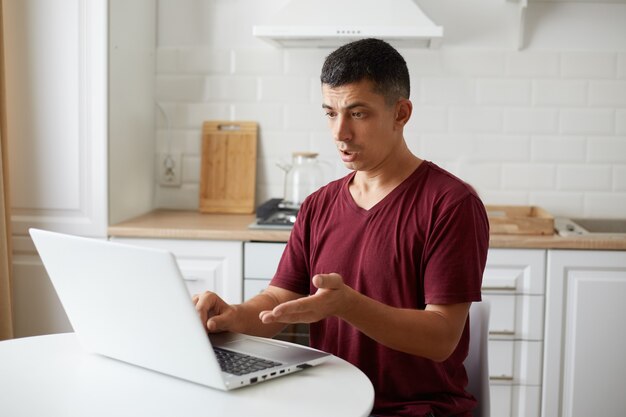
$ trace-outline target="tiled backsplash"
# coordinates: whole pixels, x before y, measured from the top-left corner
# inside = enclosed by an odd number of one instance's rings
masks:
[[[408,63],[412,79],[413,116],[405,131],[406,140],[413,152],[448,169],[473,185],[487,204],[529,204],[542,206],[556,215],[611,217],[626,217],[626,52],[527,51],[444,48],[437,50],[400,50]],[[280,160],[289,160],[292,151],[315,151],[330,165],[328,180],[340,177],[347,172],[339,161],[321,109],[319,72],[323,59],[331,50],[315,49],[279,49],[263,44],[254,49],[162,45],[157,51],[157,100],[167,113],[171,123],[168,130],[163,119],[159,120],[157,150],[171,149],[183,153],[183,182],[181,187],[157,187],[156,207],[195,209],[198,204],[201,123],[206,119],[257,120],[260,126],[257,201],[262,202],[271,197],[282,197],[283,173],[275,164]]]

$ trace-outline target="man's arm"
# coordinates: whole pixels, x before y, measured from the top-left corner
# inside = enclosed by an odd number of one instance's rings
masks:
[[[259,315],[261,311],[270,310],[281,304],[298,299],[303,296],[294,292],[270,285],[264,291],[253,298],[241,304],[235,305],[228,304],[215,293],[208,291],[193,296],[193,301],[203,323],[208,332],[213,333],[225,331],[229,331],[267,337],[271,337],[277,334],[285,327],[286,323],[279,323],[265,324],[260,320]]]
[[[363,295],[345,285],[339,274],[323,274],[313,277],[313,283],[318,289],[315,295],[287,302],[261,312],[260,317],[264,323],[281,323],[314,322],[329,316],[336,316],[353,325],[369,337],[390,348],[437,361],[442,361],[448,358],[458,344],[466,321],[471,302],[446,305],[428,305],[425,310],[406,309],[391,307]]]

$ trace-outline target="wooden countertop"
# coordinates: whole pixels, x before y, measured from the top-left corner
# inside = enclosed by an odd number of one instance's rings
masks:
[[[289,230],[250,229],[249,225],[255,221],[255,216],[251,214],[203,214],[192,211],[168,210],[156,210],[141,216],[113,225],[108,228],[109,235],[119,237],[152,238],[225,240],[280,242],[286,242],[290,234]],[[626,237],[597,236],[585,236],[563,237],[556,235],[549,236],[537,235],[516,235],[492,234],[490,238],[490,247],[495,248],[573,249],[612,250],[626,250]]]

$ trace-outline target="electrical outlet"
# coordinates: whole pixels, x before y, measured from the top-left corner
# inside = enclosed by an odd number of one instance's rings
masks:
[[[157,171],[159,179],[159,184],[162,186],[174,186],[176,187],[181,185],[182,167],[182,155],[179,153],[162,153],[157,156]]]

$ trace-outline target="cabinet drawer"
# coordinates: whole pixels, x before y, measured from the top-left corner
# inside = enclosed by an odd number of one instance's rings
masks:
[[[286,245],[285,243],[253,242],[246,242],[244,245],[244,277],[258,279],[271,279],[274,275]]]
[[[240,303],[242,296],[242,267],[243,245],[241,241],[216,241],[168,239],[118,238],[114,237],[110,240],[120,243],[166,250],[174,254],[178,265],[188,290],[191,295],[207,291],[212,291],[217,293],[229,303]]]
[[[543,343],[538,341],[518,341],[496,340],[489,340],[488,344],[489,374],[491,383],[495,383],[502,382],[525,385],[540,385],[542,372],[542,353]]]
[[[483,276],[483,291],[505,291],[518,294],[535,294],[542,295],[545,291],[545,266],[546,250],[536,250],[522,249],[518,250],[508,249],[491,249],[488,251],[487,264]]]
[[[483,294],[483,299],[490,302],[491,310],[489,324],[489,331],[490,337],[495,338],[533,340],[543,340],[544,296],[538,295],[527,295],[505,294],[497,292],[484,292]]]
[[[539,386],[519,386],[508,384],[492,384],[490,386],[490,415],[497,417],[540,417],[540,398],[541,390]]]
[[[270,281],[269,279],[244,279],[244,301],[248,300],[252,298],[262,292],[269,285]]]

